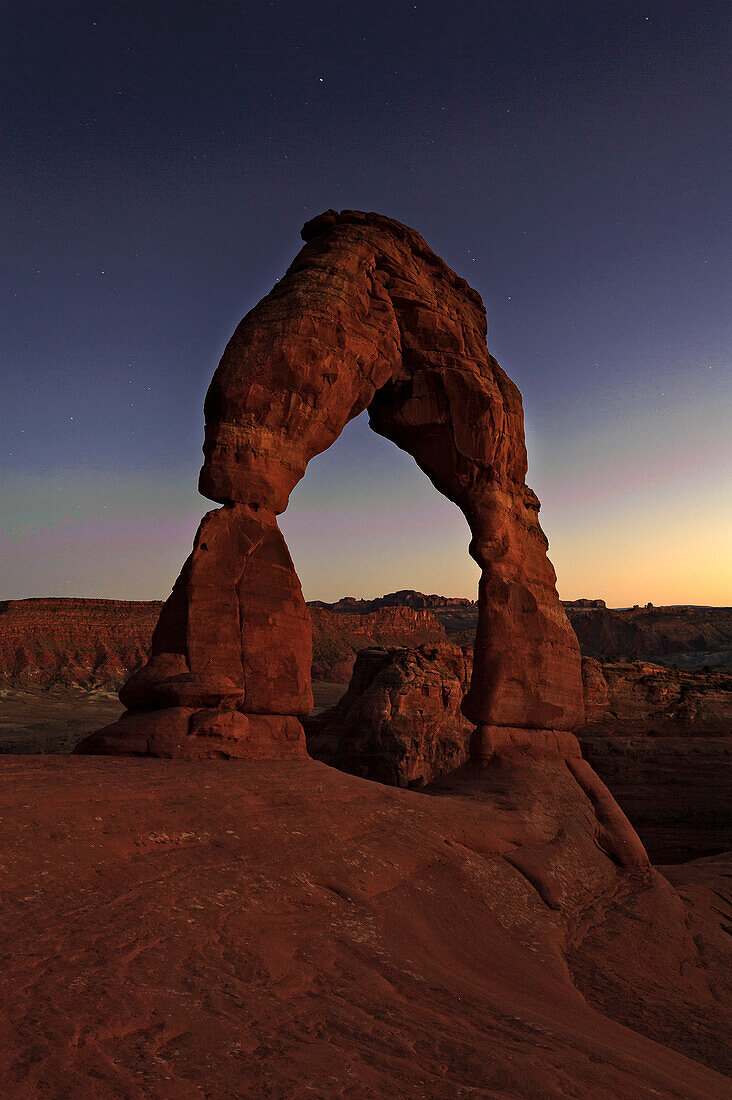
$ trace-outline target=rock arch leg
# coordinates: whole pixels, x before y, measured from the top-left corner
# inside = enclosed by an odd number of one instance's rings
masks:
[[[370,409],[372,427],[412,454],[439,490],[462,509],[472,532],[470,552],[481,568],[478,597],[479,614],[470,689],[463,703],[463,713],[477,726],[470,753],[476,763],[484,763],[498,751],[515,748],[540,752],[576,750],[576,742],[569,732],[584,721],[579,645],[557,595],[555,573],[547,554],[548,544],[538,520],[539,501],[524,479],[526,466],[520,394],[493,360],[493,380],[466,369],[463,377],[446,385],[441,373],[416,364],[408,383],[379,391]],[[500,451],[501,434],[506,434],[513,444],[502,461]],[[504,430],[499,434],[489,426],[503,422]]]
[[[303,729],[298,719],[312,710],[310,675],[312,643],[310,618],[287,547],[274,515],[242,505],[232,505],[207,513],[199,528],[192,552],[162,612],[153,637],[151,659],[121,688],[120,699],[129,711],[121,720],[86,739],[84,751],[106,753],[135,753],[160,756],[251,758],[307,756]]]
[[[579,648],[559,602],[545,538],[538,522],[538,500],[524,482],[527,468],[520,393],[487,351],[485,310],[479,296],[435,255],[415,231],[380,215],[329,211],[304,226],[305,245],[282,280],[241,322],[225,351],[208,392],[201,492],[224,506],[204,518],[194,548],[161,614],[149,663],[126,684],[119,696],[130,712],[119,723],[88,738],[80,751],[150,753],[160,755],[291,755],[305,750],[298,718],[311,709],[309,619],[295,571],[276,522],[310,459],[331,445],[351,418],[368,407],[372,427],[412,455],[437,488],[462,509],[472,530],[471,553],[482,568],[473,678],[462,709],[477,727],[473,748],[477,763],[508,746],[560,752],[583,717]]]

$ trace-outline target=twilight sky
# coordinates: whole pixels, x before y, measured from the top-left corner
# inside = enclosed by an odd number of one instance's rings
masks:
[[[641,602],[732,603],[730,476],[729,274],[728,175],[724,138],[728,9],[723,0],[541,0],[362,1],[336,0],[27,0],[2,6],[0,61],[4,118],[2,258],[2,445],[0,479],[0,599],[58,595],[166,598],[209,503],[196,494],[205,389],[234,326],[280,276],[299,248],[301,223],[328,207],[375,210],[410,224],[482,294],[488,313],[489,347],[524,393],[531,485],[538,492],[561,597],[602,596],[614,607]],[[404,587],[475,597],[477,572],[467,555],[468,529],[458,509],[440,497],[408,456],[370,432],[362,416],[309,469],[281,523],[308,599],[374,595]]]

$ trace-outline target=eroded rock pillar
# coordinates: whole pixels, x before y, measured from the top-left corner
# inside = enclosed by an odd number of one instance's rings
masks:
[[[481,568],[478,599],[479,612],[471,687],[463,702],[463,712],[477,727],[470,746],[473,763],[484,764],[499,751],[536,751],[543,756],[554,745],[560,754],[576,749],[576,741],[569,732],[582,724],[584,713],[579,646],[556,593],[556,575],[547,554],[548,543],[538,522],[539,501],[525,484],[512,492],[493,488],[484,492],[481,512],[470,511],[473,530],[470,552]]]
[[[120,699],[129,711],[120,721],[94,734],[83,743],[83,752],[121,752],[160,756],[265,758],[307,755],[300,718],[312,709],[310,670],[312,658],[311,622],[298,579],[274,513],[236,503],[208,513],[200,525],[191,554],[163,609],[153,637],[151,659],[121,688]]]

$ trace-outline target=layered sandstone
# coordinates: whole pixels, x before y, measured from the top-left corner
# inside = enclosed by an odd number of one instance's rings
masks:
[[[691,669],[709,666],[732,668],[732,608],[721,607],[667,606],[659,607],[647,606],[621,610],[566,608],[584,654],[603,660],[618,661],[625,659],[680,666]]]
[[[0,602],[0,686],[16,688],[57,687],[118,689],[149,655],[153,633],[163,602],[72,598],[39,598]],[[348,596],[330,605],[317,601],[308,604],[313,630],[313,679],[347,683],[358,650],[375,646],[412,646],[448,640],[461,646],[472,645],[477,621],[477,603],[466,599],[427,595],[409,590],[363,601]],[[724,642],[732,627],[732,609],[686,607],[611,613],[621,623],[649,621],[665,624],[666,633],[661,637],[644,633],[642,648],[649,652],[641,664],[664,665],[672,678],[675,673],[658,650],[674,652],[683,665],[681,672],[696,670],[711,683],[720,669],[701,667],[720,652],[710,653],[709,646]],[[600,654],[596,662],[611,665],[617,678],[635,677],[635,660],[608,661],[604,649],[619,645],[618,635],[611,635],[604,641],[591,637],[584,643]],[[574,601],[564,606],[573,627],[582,613],[577,604],[599,604],[601,601]],[[585,707],[593,707],[592,697],[585,678]],[[676,649],[680,643],[688,648],[681,653]],[[578,631],[584,639],[586,633],[580,624]],[[713,637],[709,632],[712,626],[718,633]],[[583,677],[587,666],[583,660]]]
[[[601,663],[583,658],[587,723],[577,731],[584,757],[609,786],[638,831],[654,862],[666,863],[719,854],[732,848],[732,679],[727,672],[682,671],[642,662]]]
[[[479,758],[508,731],[537,730],[537,741],[580,724],[584,714],[578,645],[559,601],[535,495],[525,483],[527,464],[520,393],[486,349],[486,315],[480,296],[440,260],[414,230],[376,214],[328,211],[303,227],[304,246],[281,281],[241,322],[227,347],[206,395],[204,460],[199,490],[223,507],[204,518],[189,559],[165,607],[154,636],[150,664],[127,685],[123,700],[133,714],[83,744],[83,751],[199,755],[202,743],[195,740],[197,710],[207,710],[206,733],[217,754],[236,756],[262,752],[231,712],[248,718],[270,715],[272,756],[292,752],[291,724],[312,707],[310,626],[299,583],[276,521],[311,459],[332,445],[349,420],[368,408],[371,428],[411,454],[436,488],[461,508],[471,529],[470,553],[481,567],[473,675],[461,708],[479,732],[475,741]],[[167,710],[177,711],[174,733]]]
[[[629,609],[608,609],[604,600],[584,598],[572,601],[563,601],[564,610],[577,636],[582,654],[604,661],[639,660],[690,669],[709,667],[731,668],[732,664],[732,607],[700,607],[688,605],[654,607],[650,604]],[[362,614],[382,607],[397,606],[429,609],[442,624],[451,641],[461,645],[472,644],[478,620],[477,602],[462,598],[445,597],[404,590],[368,600],[345,597],[331,604],[318,603],[310,605],[347,615]]]
[[[674,669],[641,661],[600,662],[585,656],[582,663],[586,716],[586,724],[581,728],[583,733],[661,736],[674,735],[690,738],[702,735],[715,736],[732,736],[732,675],[720,670],[695,671]]]
[[[411,590],[402,590],[369,600],[344,597],[333,603],[327,604],[319,601],[309,603],[310,610],[321,609],[348,618],[353,616],[369,614],[379,611],[410,609],[417,614],[427,612],[436,619],[454,644],[473,646],[478,618],[478,602],[460,597],[445,597],[435,594],[426,594]],[[437,639],[417,639],[413,644]]]
[[[384,605],[374,610],[356,614],[337,614],[312,603],[309,607],[313,633],[313,658],[312,671],[313,679],[343,684],[350,680],[357,653],[361,650],[376,646],[416,646],[428,643],[445,642],[447,638],[444,627],[429,610],[414,610],[409,607]]]
[[[582,599],[563,602],[564,610],[577,636],[583,654],[601,660],[640,660],[670,666],[677,664],[682,668],[732,667],[732,608],[685,605],[655,607],[651,604],[625,609],[608,609],[603,599]],[[384,606],[428,607],[442,624],[451,640],[459,644],[472,644],[478,619],[478,604],[467,599],[443,597],[406,590],[370,600],[358,600],[348,596],[333,604],[319,605],[343,614],[358,613]]]
[[[53,685],[88,688],[98,687],[119,688],[126,678],[142,664],[148,655],[151,637],[162,607],[161,601],[131,601],[75,598],[39,598],[0,602],[0,684],[26,688]]]

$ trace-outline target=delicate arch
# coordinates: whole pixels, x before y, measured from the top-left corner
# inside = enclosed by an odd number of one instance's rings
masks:
[[[224,507],[207,515],[155,631],[151,661],[119,693],[132,715],[90,739],[87,751],[135,751],[172,755],[283,755],[305,752],[298,717],[310,712],[310,622],[294,568],[276,522],[311,458],[330,447],[348,421],[367,408],[371,427],[412,455],[439,491],[460,506],[472,530],[470,552],[482,569],[473,677],[462,709],[478,729],[473,754],[483,756],[503,739],[532,742],[516,731],[567,731],[582,722],[583,712],[579,647],[556,594],[556,580],[538,518],[539,501],[525,483],[527,464],[520,393],[487,350],[485,310],[479,295],[441,261],[414,230],[377,214],[328,211],[303,227],[304,246],[281,281],[240,323],[226,349],[205,398],[206,429],[199,490]]]

